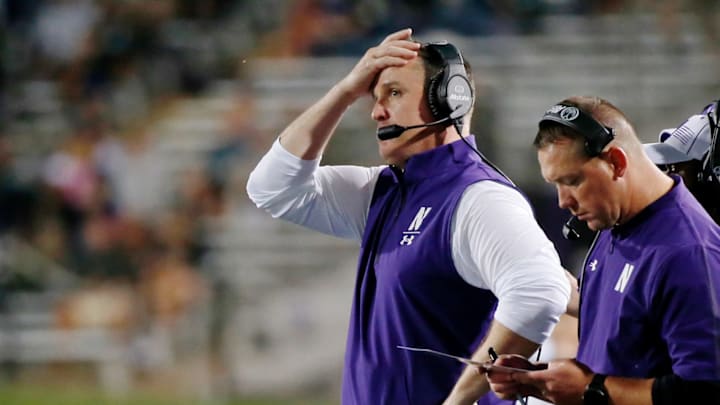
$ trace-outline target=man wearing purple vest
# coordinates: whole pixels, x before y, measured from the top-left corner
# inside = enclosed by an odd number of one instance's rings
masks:
[[[580,295],[579,346],[576,359],[551,361],[548,365],[532,364],[519,356],[501,356],[498,364],[537,371],[503,374],[491,372],[488,376],[494,391],[503,397],[512,398],[519,393],[528,394],[562,405],[621,405],[720,404],[720,229],[686,187],[679,175],[666,175],[649,159],[632,126],[622,112],[605,100],[594,97],[573,97],[553,106],[542,118],[535,141],[543,177],[557,188],[558,203],[599,233],[588,254],[583,269]]]
[[[489,349],[530,355],[548,336],[569,302],[570,287],[553,246],[534,220],[531,206],[511,182],[481,157],[468,130],[474,90],[467,64],[455,47],[448,43],[422,44],[413,41],[409,29],[390,34],[383,42],[367,51],[350,73],[286,128],[249,177],[247,191],[253,201],[272,215],[328,234],[359,240],[361,248],[344,364],[342,403],[346,405],[417,404],[472,404],[482,397],[481,403],[508,403],[488,394],[489,386],[474,368],[465,369],[459,362],[402,350],[398,346],[425,347],[486,362]],[[346,108],[368,94],[374,101],[371,116],[376,121],[379,152],[389,165],[380,167],[320,166],[321,156]]]

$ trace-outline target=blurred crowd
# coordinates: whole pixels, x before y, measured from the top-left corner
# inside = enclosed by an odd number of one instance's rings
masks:
[[[226,125],[229,136],[208,154],[202,167],[190,168],[182,179],[166,179],[147,150],[153,141],[149,126],[178,100],[200,94],[214,79],[244,80],[241,59],[249,55],[275,57],[353,54],[362,52],[375,38],[400,27],[411,26],[417,30],[448,29],[466,35],[486,35],[503,32],[533,32],[533,21],[549,7],[546,1],[358,1],[306,0],[289,1],[157,0],[146,2],[106,0],[6,0],[1,4],[6,27],[2,55],[4,96],[0,108],[3,117],[0,132],[0,233],[27,240],[41,255],[61,265],[80,280],[81,292],[59,304],[58,323],[67,327],[95,324],[129,327],[138,321],[137,304],[154,318],[170,320],[208,292],[202,277],[202,262],[207,249],[208,219],[220,218],[226,210],[226,193],[232,165],[249,153],[257,133],[248,119],[251,114],[251,93],[240,94]],[[5,292],[48,288],[43,272],[36,269],[12,269],[4,268],[0,286]],[[96,294],[114,297],[116,305],[96,305]],[[238,35],[223,42],[222,29]],[[171,198],[161,191],[173,180]],[[225,45],[233,40],[240,45]]]
[[[208,287],[202,273],[208,223],[224,213],[225,175],[221,166],[235,153],[242,154],[242,141],[232,137],[211,152],[201,167],[187,169],[182,179],[167,179],[148,150],[153,141],[149,125],[178,99],[195,96],[224,68],[219,57],[203,60],[191,33],[203,26],[219,23],[233,6],[232,1],[159,1],[5,0],[2,10],[4,16],[2,124],[0,142],[0,236],[20,239],[30,244],[40,256],[62,266],[73,280],[71,291],[56,304],[56,323],[63,327],[108,326],[130,331],[147,321],[171,323],[191,306],[207,296]],[[49,290],[47,270],[25,263],[25,267],[5,265],[0,271],[0,297],[7,297],[8,292]],[[228,123],[243,126],[244,110],[240,103]],[[173,181],[170,199],[163,192],[168,181]],[[187,42],[174,36],[187,34]]]

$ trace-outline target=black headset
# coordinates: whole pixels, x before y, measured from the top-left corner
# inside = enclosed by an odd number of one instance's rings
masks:
[[[541,119],[539,125],[542,129],[543,123],[554,122],[573,129],[583,136],[584,140],[585,150],[588,156],[593,157],[599,156],[604,148],[614,139],[614,133],[613,129],[603,125],[593,118],[592,116],[576,106],[565,103],[559,103],[547,110]]]
[[[711,142],[710,147],[702,162],[702,168],[698,178],[698,182],[705,184],[714,184],[716,187],[720,185],[720,147],[718,147],[718,137],[720,130],[719,114],[720,100],[716,100],[708,107],[712,107],[707,113],[709,119],[711,131]]]
[[[512,180],[506,175],[493,163],[488,159],[476,148],[470,144],[462,134],[462,128],[465,115],[470,112],[474,104],[474,92],[466,70],[462,56],[455,46],[447,42],[441,42],[427,43],[423,45],[442,62],[443,68],[429,80],[426,92],[429,108],[435,120],[441,121],[448,120],[454,125],[462,141],[487,164],[513,184]]]
[[[454,123],[462,120],[465,115],[470,112],[473,105],[474,95],[461,54],[455,46],[447,42],[427,43],[425,47],[442,61],[443,67],[439,73],[430,78],[427,88],[427,98],[430,109],[435,120],[448,118]]]

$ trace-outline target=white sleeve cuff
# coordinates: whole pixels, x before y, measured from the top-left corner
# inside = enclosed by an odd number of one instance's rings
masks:
[[[550,335],[561,315],[565,313],[570,296],[570,286],[564,274],[564,270],[560,271],[554,271],[551,276],[542,279],[521,277],[514,278],[507,281],[513,285],[501,293],[494,318],[519,335],[539,344],[543,343]],[[539,272],[545,274],[541,269],[534,269]],[[533,270],[533,266],[528,266],[528,270]]]
[[[320,166],[320,159],[303,160],[287,151],[277,140],[268,153],[264,156],[250,175],[247,185],[247,191],[250,198],[258,207],[265,210],[273,216],[331,235],[353,239],[361,239],[374,186],[382,167],[336,166]]]

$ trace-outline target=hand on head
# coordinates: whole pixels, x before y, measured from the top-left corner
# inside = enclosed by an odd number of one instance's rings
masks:
[[[421,45],[411,40],[412,31],[409,27],[389,35],[378,45],[367,50],[363,56],[347,76],[340,82],[340,86],[348,93],[357,98],[369,94],[371,85],[379,73],[384,69],[390,67],[399,67],[403,66],[416,57]]]

